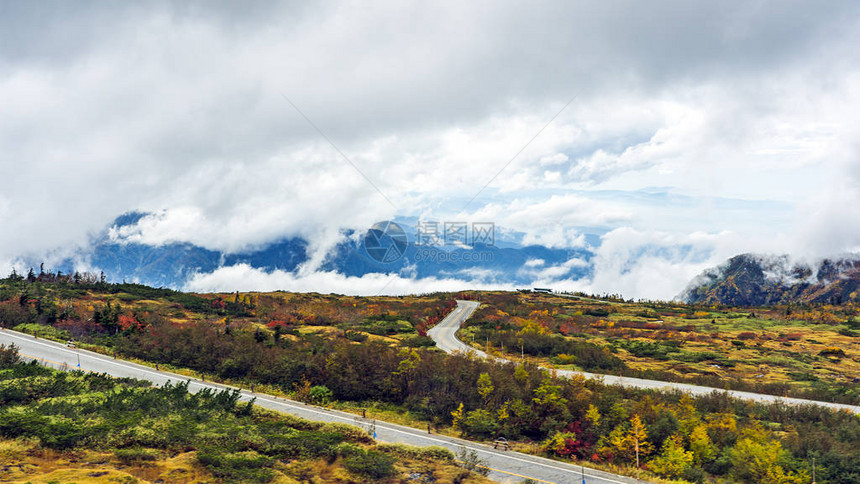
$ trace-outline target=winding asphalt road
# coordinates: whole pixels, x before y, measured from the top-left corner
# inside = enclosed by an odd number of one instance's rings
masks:
[[[744,400],[768,403],[781,403],[791,405],[814,405],[833,409],[849,411],[856,414],[860,414],[860,406],[785,397],[741,391],[719,389],[689,384],[668,382],[610,375],[595,374],[581,371],[563,370],[556,370],[558,375],[570,377],[576,375],[591,379],[600,379],[605,383],[645,389],[672,390],[678,390],[696,395],[706,395],[715,391],[726,392],[733,397]],[[434,340],[439,348],[448,353],[460,352],[471,353],[483,358],[489,358],[499,361],[511,361],[488,355],[482,351],[472,348],[456,338],[456,333],[462,323],[480,306],[479,302],[457,300],[458,306],[450,315],[455,317],[446,318],[429,331],[428,335]]]
[[[261,407],[293,415],[310,420],[343,423],[357,426],[371,431],[380,442],[403,443],[416,446],[443,446],[456,454],[464,448],[474,450],[490,471],[489,478],[502,483],[517,483],[529,478],[541,483],[566,484],[633,484],[641,481],[511,451],[496,450],[489,446],[451,437],[429,434],[425,431],[377,420],[365,419],[355,414],[327,409],[273,396],[241,390],[243,402],[256,397],[255,404]],[[234,388],[155,369],[81,349],[69,348],[61,344],[0,328],[0,344],[15,344],[23,357],[40,360],[44,364],[61,369],[78,369],[108,374],[118,377],[129,377],[149,381],[156,385],[162,385],[168,382],[189,381],[189,391],[195,392],[205,388],[220,390]],[[457,328],[476,308],[478,303],[463,302],[442,322]]]

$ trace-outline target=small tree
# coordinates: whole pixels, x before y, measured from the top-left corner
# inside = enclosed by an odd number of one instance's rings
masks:
[[[560,431],[556,433],[542,444],[541,449],[545,452],[556,456],[569,457],[576,452],[578,447],[577,442],[577,438],[575,434],[570,432],[562,432]]]
[[[638,415],[634,415],[631,421],[631,428],[627,435],[628,445],[633,445],[635,453],[636,467],[640,467],[640,456],[651,454],[653,447],[651,443],[647,441],[647,429],[641,419]]]
[[[308,392],[308,396],[311,402],[319,405],[323,405],[328,403],[332,400],[333,396],[333,392],[327,387],[323,385],[317,385],[310,388]]]
[[[300,401],[305,402],[309,401],[310,390],[312,386],[309,380],[302,378],[301,382],[294,382],[294,395],[295,399]]]
[[[489,469],[486,462],[480,458],[475,450],[470,450],[463,446],[460,451],[457,453],[456,460],[459,465],[468,471],[477,473],[484,476],[488,475]]]
[[[648,464],[648,468],[657,474],[665,477],[674,478],[680,477],[684,472],[693,463],[693,453],[689,451],[685,451],[681,441],[681,437],[676,435],[666,439],[660,454],[651,460]]]
[[[267,340],[267,335],[264,333],[258,328],[257,328],[254,333],[254,338],[257,343],[261,343]]]
[[[585,415],[586,420],[588,421],[593,428],[597,428],[600,425],[601,415],[598,408],[594,404],[589,404],[589,407]]]
[[[713,459],[717,452],[717,448],[712,442],[707,432],[707,426],[703,423],[694,428],[689,437],[690,446],[690,450],[693,454],[694,461],[696,465],[700,465]]]
[[[462,430],[462,422],[465,416],[464,404],[461,402],[456,410],[451,412],[452,420],[452,425],[454,428],[458,428]]]
[[[8,346],[4,344],[0,344],[0,368],[10,367],[16,364],[20,361],[20,356],[18,352],[18,347],[12,343]]]
[[[740,481],[767,484],[802,484],[808,482],[808,477],[803,470],[797,473],[785,470],[782,463],[788,460],[789,454],[782,446],[780,442],[774,439],[762,427],[755,427],[746,430],[731,451],[732,476]]]
[[[485,404],[489,401],[489,395],[494,391],[494,386],[490,377],[488,373],[485,372],[480,374],[477,383],[477,389],[479,393],[483,399]]]
[[[489,436],[493,435],[498,431],[499,425],[491,412],[485,409],[477,409],[467,413],[465,417],[460,424],[466,434],[476,436]]]
[[[649,455],[653,450],[653,446],[647,439],[647,429],[641,419],[637,414],[631,418],[629,426],[625,428],[624,424],[617,426],[604,441],[599,450],[603,454],[607,455],[612,458],[619,458],[628,462],[635,462],[638,468],[640,462],[640,458]]]
[[[524,383],[528,380],[529,376],[528,371],[521,365],[516,367],[514,374],[514,378],[520,383]]]

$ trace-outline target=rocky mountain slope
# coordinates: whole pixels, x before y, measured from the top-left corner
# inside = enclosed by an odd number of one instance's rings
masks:
[[[737,306],[755,306],[806,302],[839,304],[850,301],[857,301],[860,294],[860,255],[853,255],[836,258],[821,259],[813,262],[794,260],[786,255],[778,256],[743,254],[732,258],[720,266],[706,270],[692,281],[677,298],[688,303],[723,304]]]

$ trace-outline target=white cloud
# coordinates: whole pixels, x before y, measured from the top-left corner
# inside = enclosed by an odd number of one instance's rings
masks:
[[[526,262],[519,272],[520,276],[532,277],[533,285],[554,285],[559,283],[566,284],[570,281],[568,275],[573,268],[584,268],[589,266],[589,262],[579,258],[573,257],[562,263],[550,266],[544,266],[544,261],[539,259],[533,259]],[[540,261],[540,264],[535,264],[534,261]]]
[[[313,272],[345,228],[360,229],[393,216],[425,216],[434,220],[460,214],[524,232],[526,242],[556,247],[582,247],[585,242],[581,226],[610,231],[599,256],[607,276],[597,276],[593,284],[602,291],[650,295],[670,288],[702,262],[645,255],[640,268],[623,265],[631,244],[615,243],[625,234],[667,234],[684,244],[694,233],[730,234],[710,243],[720,257],[765,246],[763,252],[791,249],[811,254],[860,248],[859,205],[857,127],[860,123],[858,4],[692,2],[681,5],[501,2],[492,6],[459,3],[299,4],[259,2],[239,9],[227,4],[10,4],[0,21],[0,225],[0,262],[24,255],[69,252],[126,210],[144,210],[154,214],[115,236],[154,245],[180,240],[223,251],[243,250],[296,234],[310,239],[313,256],[302,275]],[[285,94],[340,148],[348,162],[283,98]],[[395,206],[391,206],[349,163],[353,163]],[[575,95],[573,102],[547,127],[547,122]],[[649,187],[663,187],[663,194],[644,194]],[[613,274],[626,278],[613,289]]]
[[[542,245],[553,248],[566,248],[583,247],[585,243],[584,235],[580,231],[579,227],[602,227],[619,225],[632,220],[632,212],[611,201],[601,201],[574,194],[552,195],[548,199],[516,198],[506,203],[490,203],[472,213],[462,216],[469,220],[492,221],[498,226],[519,231],[524,234],[522,242],[527,245]]]
[[[678,295],[694,277],[706,269],[718,265],[730,257],[745,252],[764,252],[783,253],[792,240],[782,233],[766,238],[751,238],[747,235],[726,231],[713,233],[695,232],[685,234],[655,231],[641,231],[629,228],[620,228],[605,234],[593,260],[594,276],[567,284],[587,292],[620,294],[628,298],[636,298],[668,300]]]
[[[185,286],[185,290],[199,292],[232,292],[238,290],[272,291],[279,290],[302,292],[314,292],[372,296],[380,294],[391,295],[420,294],[441,291],[456,291],[474,289],[513,289],[512,285],[489,284],[478,281],[469,281],[458,279],[445,279],[431,278],[415,279],[380,273],[367,274],[360,277],[349,277],[338,273],[321,271],[303,275],[282,271],[268,272],[243,264],[220,268],[211,273],[195,275]]]

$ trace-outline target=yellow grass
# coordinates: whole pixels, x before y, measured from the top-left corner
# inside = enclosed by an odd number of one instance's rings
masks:
[[[117,460],[112,453],[78,450],[61,452],[41,448],[34,441],[16,440],[0,440],[0,482],[46,484],[53,482],[101,483],[110,484],[139,482],[146,483],[159,481],[180,484],[205,481],[215,481],[212,475],[197,464],[195,452],[182,453],[172,457],[149,463],[138,465],[124,465]]]

